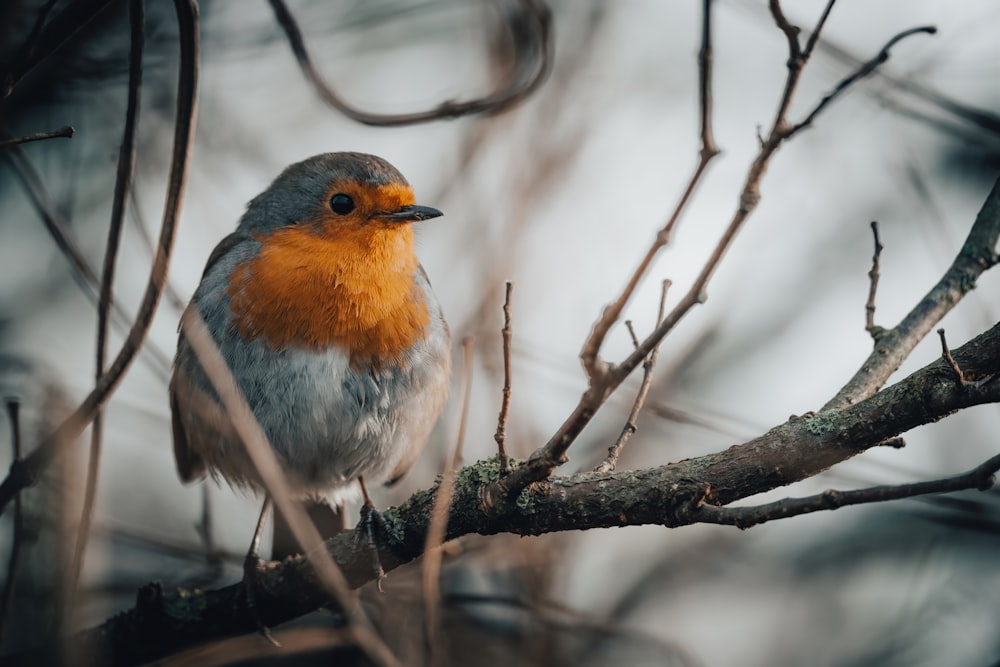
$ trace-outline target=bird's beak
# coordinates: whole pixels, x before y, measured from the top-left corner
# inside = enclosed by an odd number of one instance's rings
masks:
[[[437,209],[431,207],[415,205],[407,205],[399,208],[398,210],[384,213],[377,213],[374,217],[378,219],[390,222],[400,222],[398,223],[426,220],[442,216],[444,214]]]

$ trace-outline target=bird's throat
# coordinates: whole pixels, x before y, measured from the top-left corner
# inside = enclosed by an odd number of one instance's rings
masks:
[[[332,238],[299,226],[285,228],[258,239],[262,245],[258,256],[238,266],[233,272],[228,290],[233,325],[244,339],[263,339],[270,347],[320,349],[337,346],[350,354],[352,364],[403,364],[405,351],[424,335],[430,320],[424,294],[414,279],[419,264],[413,250],[413,232],[410,225],[372,227]]]

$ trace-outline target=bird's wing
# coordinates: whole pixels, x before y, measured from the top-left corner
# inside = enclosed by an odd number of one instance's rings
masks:
[[[178,396],[178,384],[186,385],[179,390],[184,392],[188,381],[178,379],[178,373],[176,369],[169,385],[169,396],[173,437],[173,445],[176,465],[179,476],[183,482],[190,482],[204,477],[206,473],[206,466],[201,456],[191,445],[182,417]]]

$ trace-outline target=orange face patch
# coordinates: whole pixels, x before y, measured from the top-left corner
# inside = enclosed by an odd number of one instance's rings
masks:
[[[415,204],[415,200],[412,187],[402,184],[391,184],[379,186],[362,185],[352,181],[332,183],[326,194],[326,202],[335,194],[345,194],[352,198],[356,206],[355,210],[345,215],[338,215],[324,205],[318,214],[307,221],[318,233],[326,235],[341,235],[359,231],[371,225],[383,225],[390,224],[379,220],[375,216],[381,213],[391,213],[404,206]]]
[[[269,346],[317,349],[336,346],[350,353],[352,364],[402,364],[404,352],[423,336],[430,319],[427,307],[413,277],[419,264],[413,250],[413,230],[409,224],[387,224],[371,217],[413,203],[412,189],[403,185],[367,187],[351,183],[333,185],[328,195],[344,192],[354,199],[357,210],[341,217],[329,210],[304,224],[286,227],[256,239],[262,243],[260,255],[235,269],[227,292],[230,297],[233,327],[246,339],[262,338]]]

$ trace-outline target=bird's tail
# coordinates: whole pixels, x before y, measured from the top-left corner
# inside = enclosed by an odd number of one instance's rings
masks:
[[[324,500],[320,499],[311,499],[303,502],[303,507],[324,540],[328,539],[346,530],[346,515],[343,506],[334,507]],[[275,511],[273,515],[273,527],[272,560],[283,560],[289,556],[297,555],[302,551],[289,526],[279,511]]]

